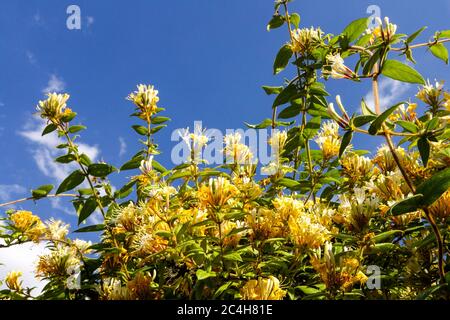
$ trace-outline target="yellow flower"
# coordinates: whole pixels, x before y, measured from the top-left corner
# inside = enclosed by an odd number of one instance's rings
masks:
[[[63,277],[69,276],[69,270],[82,265],[80,258],[77,251],[75,247],[70,247],[66,245],[62,245],[57,247],[49,253],[41,256],[39,258],[36,270],[36,276],[42,278],[46,278],[58,276]]]
[[[309,52],[322,42],[322,37],[323,33],[320,28],[314,29],[312,26],[310,29],[306,28],[293,30],[292,35],[292,42],[290,46],[292,51],[295,52],[304,54]]]
[[[42,222],[39,217],[34,215],[29,211],[20,210],[12,214],[10,218],[13,226],[20,232],[21,232],[32,240],[36,242],[46,231],[45,225]]]
[[[157,106],[158,101],[159,103],[158,90],[154,90],[154,86],[141,84],[137,86],[138,90],[130,94],[127,99],[131,101],[139,108],[141,112],[145,113],[150,116],[156,112],[158,107]]]
[[[370,178],[373,172],[373,166],[372,162],[369,158],[352,153],[346,153],[341,159],[341,163],[343,170],[344,175],[352,182],[355,183],[365,179]]]
[[[315,141],[319,146],[322,151],[324,159],[328,160],[338,155],[340,147],[340,141],[339,137],[338,132],[339,127],[337,123],[333,121],[329,121],[324,123],[321,130],[315,139]]]
[[[67,114],[67,112],[71,112],[71,110],[66,108],[66,104],[70,96],[67,94],[47,93],[48,99],[43,101],[39,101],[39,102],[36,108],[39,113],[41,117],[53,121],[57,121],[63,116]]]
[[[17,291],[21,291],[21,280],[19,283],[19,279],[22,275],[22,272],[14,271],[10,271],[6,276],[5,281],[6,285],[10,290]]]
[[[450,217],[450,191],[447,191],[437,200],[430,206],[430,213],[435,217],[444,220]]]
[[[300,247],[313,248],[317,248],[324,244],[328,240],[330,239],[330,233],[328,229],[321,224],[317,222],[315,222],[313,217],[307,214],[303,214],[296,219],[292,217],[289,220],[288,224],[291,238],[295,245]]]
[[[282,300],[286,294],[286,291],[282,290],[279,286],[279,280],[272,276],[267,277],[269,278],[261,278],[261,277],[257,280],[249,280],[244,286],[241,291],[242,300]]]
[[[426,85],[422,86],[416,96],[419,99],[428,105],[432,106],[436,106],[439,102],[443,89],[444,83],[442,82],[436,82],[434,86],[430,83],[429,79]]]
[[[198,191],[198,195],[200,200],[203,207],[211,207],[213,208],[225,206],[231,198],[238,194],[238,189],[233,185],[230,182],[227,178],[223,177],[219,177],[217,178],[210,178],[208,185],[202,184]]]
[[[226,135],[224,138],[225,147],[223,151],[227,164],[236,164],[240,165],[247,164],[251,163],[253,159],[253,155],[249,147],[241,143],[242,135],[238,132]]]

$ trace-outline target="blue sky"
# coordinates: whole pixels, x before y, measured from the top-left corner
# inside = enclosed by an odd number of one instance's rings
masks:
[[[124,1],[2,0],[0,6],[0,148],[3,152],[0,162],[0,202],[28,195],[28,191],[33,187],[49,183],[56,184],[66,171],[47,161],[54,155],[50,148],[55,139],[40,140],[36,121],[31,117],[38,100],[43,99],[45,89],[64,91],[71,93],[70,107],[79,113],[78,121],[89,127],[81,136],[82,146],[97,157],[118,166],[136,152],[138,146],[136,134],[129,128],[133,121],[128,116],[132,111],[132,105],[124,98],[140,83],[154,84],[160,92],[160,105],[167,109],[166,115],[172,118],[168,128],[158,134],[157,139],[164,153],[157,159],[170,167],[170,151],[174,144],[169,137],[175,128],[192,127],[195,120],[202,120],[205,127],[222,129],[243,127],[243,122],[255,123],[270,116],[272,99],[261,90],[261,85],[279,85],[290,73],[283,73],[275,78],[272,74],[272,62],[278,50],[288,39],[285,29],[267,32],[266,25],[273,12],[273,0],[146,0]],[[450,2],[446,0],[414,1],[361,0],[333,1],[298,1],[291,3],[291,11],[300,12],[302,27],[319,26],[326,32],[337,34],[352,20],[366,16],[367,7],[373,4],[381,7],[381,14],[400,26],[398,33],[411,33],[423,26],[429,27],[420,39],[425,41],[437,30],[450,29]],[[357,85],[344,81],[328,81],[327,87],[332,96],[340,94],[349,110],[357,110],[360,101],[370,90],[368,82]],[[16,207],[31,209],[44,218],[52,216],[76,224],[67,202],[51,203],[44,199],[37,204],[25,203]],[[418,69],[427,78],[449,80],[449,68],[424,50],[418,50],[415,56],[419,64]],[[385,103],[395,102],[414,93],[416,86],[399,85],[388,81],[381,85]],[[68,30],[66,8],[74,3],[81,8],[82,30]],[[355,143],[358,148],[373,148],[375,140],[356,138]]]

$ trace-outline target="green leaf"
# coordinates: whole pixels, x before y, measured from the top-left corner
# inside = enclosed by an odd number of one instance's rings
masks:
[[[424,182],[417,187],[416,193],[423,194],[424,198],[424,205],[431,205],[440,197],[450,188],[450,168],[445,169],[435,174],[429,179]]]
[[[295,85],[296,84],[291,83],[282,90],[275,99],[272,108],[274,108],[280,105],[282,105],[292,100],[298,96],[297,89]]]
[[[93,225],[81,228],[74,231],[74,233],[80,233],[93,232],[97,232],[105,230],[105,225],[103,224],[96,224],[98,225]]]
[[[261,123],[253,125],[251,124],[245,123],[246,126],[253,129],[264,129],[272,126],[272,120],[268,118],[264,120]],[[276,128],[278,126],[288,126],[294,123],[292,122],[294,121],[289,122],[277,121],[275,123]]]
[[[290,21],[297,29],[299,26],[300,22],[301,18],[300,20],[300,15],[296,13],[292,13],[290,16]]]
[[[304,132],[304,136],[308,139],[310,139],[314,137],[316,135],[320,128],[321,124],[321,118],[319,115],[318,117],[314,117],[309,120],[305,126]]]
[[[300,183],[299,182],[294,180],[290,178],[283,178],[279,180],[278,179],[277,184],[283,186],[287,188],[294,188],[300,185]]]
[[[283,87],[281,86],[262,86],[263,89],[267,95],[278,94],[283,90]]]
[[[345,151],[348,146],[350,143],[352,139],[353,135],[353,131],[347,131],[344,135],[342,139],[342,140],[339,151],[339,159]]]
[[[279,113],[278,118],[283,119],[287,119],[292,118],[300,114],[301,110],[300,106],[296,105],[291,105]]]
[[[187,177],[191,175],[191,172],[189,171],[179,171],[177,172],[176,172],[171,176],[168,179],[168,181],[174,181],[174,180]]]
[[[200,269],[196,271],[196,275],[198,280],[204,280],[212,277],[216,277],[216,272],[210,272],[203,270]]]
[[[151,121],[152,124],[160,124],[168,121],[171,120],[170,118],[161,116],[158,116],[151,119]]]
[[[43,185],[34,190],[32,190],[32,197],[35,199],[39,199],[47,196],[51,191],[54,187],[53,185]]]
[[[97,164],[93,164],[89,165],[88,169],[88,173],[93,176],[103,178],[115,171],[115,169],[113,166],[103,163],[95,163]]]
[[[78,186],[79,185],[84,181],[85,177],[85,175],[79,170],[75,170],[77,171],[72,172],[60,185],[55,194],[59,194],[66,191],[71,190]]]
[[[56,162],[66,164],[76,160],[76,156],[73,154],[67,154],[56,158],[55,161]]]
[[[402,120],[398,120],[397,122],[396,120],[396,124],[400,126],[407,131],[412,133],[416,133],[418,132],[418,128],[417,125],[412,122]]]
[[[158,132],[162,129],[168,126],[166,125],[161,125],[151,128],[150,133],[153,134],[154,134]]]
[[[132,128],[139,134],[144,136],[148,134],[148,129],[146,127],[139,125],[133,125]]]
[[[66,123],[70,122],[71,121],[76,117],[77,113],[73,112],[68,113],[70,114],[65,114],[65,115],[61,117],[61,121],[65,122]]]
[[[157,171],[161,173],[163,173],[167,172],[167,169],[158,162],[155,160],[153,160],[152,163],[152,167]]]
[[[285,21],[284,16],[277,14],[275,14],[269,22],[267,26],[267,31],[271,31],[269,30],[274,29],[281,27],[284,23]]]
[[[80,155],[80,161],[83,165],[87,166],[91,165],[92,161],[91,160],[87,155],[83,153],[83,154]]]
[[[376,116],[375,112],[372,111],[367,104],[363,98],[361,101],[361,110],[363,115],[374,115]]]
[[[363,116],[358,116],[353,119],[353,125],[358,128],[376,119],[376,116],[374,115],[361,115]]]
[[[276,57],[273,67],[273,71],[275,75],[279,73],[286,68],[287,65],[289,61],[293,54],[290,45],[284,45],[279,51]]]
[[[144,160],[144,157],[140,156],[133,158],[132,159],[128,161],[120,167],[120,171],[132,170],[133,169],[139,168],[141,161]]]
[[[441,31],[439,34],[439,37],[440,39],[445,38],[450,38],[450,30],[443,30],[445,31]]]
[[[389,213],[395,216],[399,215],[416,211],[421,207],[423,202],[424,196],[421,194],[417,194],[411,197],[400,201],[393,205],[389,211]]]
[[[434,56],[442,60],[447,64],[448,64],[449,58],[449,54],[447,48],[441,42],[430,47],[430,50]]]
[[[430,153],[430,145],[427,138],[423,136],[419,138],[419,139],[417,142],[417,146],[419,150],[419,151],[424,167],[427,167],[427,165]]]
[[[54,124],[52,123],[48,125],[44,128],[44,129],[42,133],[42,137],[43,136],[52,132],[56,130],[57,128],[58,127]]]
[[[382,74],[392,79],[408,83],[415,83],[425,85],[425,81],[421,74],[419,73],[413,68],[407,65],[396,60],[386,60],[383,66],[382,70]]]
[[[348,43],[351,43],[359,38],[363,32],[367,29],[369,20],[369,18],[362,18],[352,22],[346,27],[342,33],[347,37],[348,41]]]
[[[380,243],[385,241],[396,235],[401,234],[403,234],[403,231],[399,230],[391,230],[389,231],[388,231],[378,234],[372,238],[372,241],[375,243]]]
[[[78,225],[79,225],[83,222],[94,212],[97,207],[97,202],[95,198],[93,197],[89,197],[84,203],[82,207],[81,211],[79,215],[78,221]]]
[[[427,27],[425,27],[427,26],[423,27],[412,34],[407,38],[406,43],[409,44],[415,40]]]
[[[70,127],[69,126],[68,132],[74,134],[72,133],[76,133],[82,130],[85,130],[86,128],[85,126],[81,125],[75,125]]]
[[[403,102],[402,102],[393,106],[385,111],[374,120],[369,128],[368,132],[372,135],[376,135],[378,131],[379,131],[383,124],[386,120],[399,106],[403,104]]]
[[[237,252],[234,252],[226,254],[223,256],[224,260],[234,261],[241,262],[243,261],[241,255]]]

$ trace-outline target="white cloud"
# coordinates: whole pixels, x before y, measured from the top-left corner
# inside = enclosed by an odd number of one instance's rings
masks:
[[[26,188],[20,185],[16,184],[12,184],[10,185],[0,185],[0,203],[3,203],[8,202],[14,200],[15,197],[18,197],[23,195],[27,192]],[[14,208],[14,206],[10,206],[6,208]]]
[[[41,134],[46,125],[43,119],[37,118],[31,120],[19,134],[32,144],[31,151],[34,160],[40,172],[52,180],[52,182],[58,185],[73,171],[77,169],[78,165],[76,163],[66,164],[59,164],[54,161],[54,158],[62,155],[64,151],[55,148],[56,146],[65,142],[62,138],[58,138],[56,134],[49,134],[41,137]],[[93,162],[97,159],[100,152],[97,146],[94,146],[83,143],[79,143],[79,151],[88,155]],[[74,211],[63,206],[59,199],[57,200],[52,200],[51,203],[54,208],[65,212],[74,214]]]
[[[40,281],[35,278],[35,270],[38,259],[39,256],[44,254],[49,251],[46,247],[45,243],[36,244],[34,243],[27,243],[18,245],[7,248],[0,248],[0,260],[2,264],[0,267],[0,279],[4,279],[7,274],[11,271],[21,271],[23,274],[21,280],[23,280],[23,287],[37,287],[32,292],[33,297],[34,296],[38,295],[42,290],[46,283],[46,281]],[[4,285],[0,288],[5,288]]]
[[[118,138],[119,142],[119,157],[121,157],[126,154],[127,149],[127,145],[124,138],[122,137],[120,137]]]
[[[45,95],[45,93],[54,92],[60,92],[64,91],[66,87],[66,83],[64,82],[62,78],[58,77],[56,74],[52,74],[47,84],[47,88],[46,86],[42,91]]]
[[[379,81],[379,88],[380,104],[381,112],[400,101],[404,95],[412,86],[409,84],[386,78]],[[375,106],[373,94],[372,90],[365,95],[365,101],[369,107],[373,110],[375,110]]]

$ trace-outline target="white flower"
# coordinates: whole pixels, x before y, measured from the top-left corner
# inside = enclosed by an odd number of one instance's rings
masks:
[[[327,63],[328,65],[331,69],[331,71],[326,69],[323,70],[323,74],[326,75],[330,76],[335,79],[351,79],[355,77],[355,73],[349,68],[344,64],[344,60],[343,59],[339,53],[335,53],[337,54],[328,54],[326,57]]]
[[[148,174],[152,172],[153,170],[153,164],[152,166],[153,159],[153,155],[151,155],[148,160],[142,160],[139,167],[140,171],[144,174]]]

